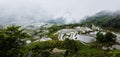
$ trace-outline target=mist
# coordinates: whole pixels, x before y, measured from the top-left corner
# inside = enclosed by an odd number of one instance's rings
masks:
[[[92,15],[96,13],[97,12],[104,10],[108,10],[115,11],[120,9],[120,1],[118,0],[0,0],[0,25],[8,25],[12,24],[23,25],[27,25],[37,23],[44,23],[50,21],[48,20],[56,19],[54,20],[61,18],[65,21],[65,23],[79,22],[80,20],[86,16]]]
[[[0,22],[1,20],[0,24],[4,25],[13,24],[25,25],[33,23],[42,22],[44,22],[50,18],[50,16],[41,8],[42,7],[38,5],[32,2],[31,2],[28,0],[24,1],[26,0],[18,1],[14,0],[7,2],[7,0],[0,3]]]

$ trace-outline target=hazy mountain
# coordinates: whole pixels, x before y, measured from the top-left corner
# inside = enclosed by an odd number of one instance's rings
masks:
[[[49,20],[48,23],[59,24],[64,24],[65,22],[64,18],[60,17],[61,18],[53,19]]]
[[[107,11],[103,11],[99,12],[96,14],[92,16],[87,17],[86,20],[85,20],[81,23],[89,25],[94,24],[101,27],[105,28],[109,28],[110,29],[111,28],[116,29],[120,29],[120,11],[113,12]]]

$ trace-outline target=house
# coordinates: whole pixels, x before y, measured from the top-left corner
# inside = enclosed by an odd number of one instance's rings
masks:
[[[40,41],[46,41],[53,40],[51,38],[41,38]]]
[[[26,44],[30,44],[31,42],[31,40],[27,40],[26,43]]]
[[[81,32],[79,34],[85,33],[90,31],[94,31],[93,30],[87,27],[79,27],[79,26],[75,28],[78,32]]]
[[[54,53],[63,53],[63,55],[66,51],[67,50],[63,50],[56,48],[55,48],[51,51]]]
[[[95,30],[102,30],[100,27],[96,26],[93,24],[92,25],[92,29]]]
[[[40,38],[42,39],[38,39],[33,42],[37,42],[48,41],[53,40],[50,38]]]
[[[65,38],[74,39],[78,38],[76,36],[78,33],[79,32],[75,29],[63,29],[57,32],[58,35],[58,39],[61,40],[65,40]]]
[[[77,27],[74,29],[62,29],[60,30],[56,33],[54,34],[58,34],[58,39],[61,40],[65,40],[65,38],[74,39],[74,40],[78,38],[76,37],[80,31],[80,35],[81,33],[85,33],[87,31],[91,31],[93,30],[87,27]]]

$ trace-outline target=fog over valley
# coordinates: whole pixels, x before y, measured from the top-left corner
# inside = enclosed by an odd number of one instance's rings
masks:
[[[120,57],[120,0],[0,0],[0,57]]]
[[[8,25],[12,24],[23,25],[27,25],[37,23],[49,23],[47,22],[54,23],[60,23],[65,24],[78,22],[82,19],[84,19],[84,17],[95,14],[97,12],[104,10],[116,11],[120,9],[119,6],[120,4],[118,0],[115,1],[111,0],[112,1],[106,0],[107,1],[101,0],[88,0],[90,1],[86,0],[0,0],[0,25]],[[106,2],[110,1],[109,2],[109,3]]]

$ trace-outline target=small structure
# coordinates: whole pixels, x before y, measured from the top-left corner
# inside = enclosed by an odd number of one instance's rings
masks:
[[[51,38],[41,38],[40,41],[46,41],[53,40]]]
[[[31,43],[31,40],[27,40],[26,43],[29,44]]]
[[[53,40],[50,38],[40,38],[42,39],[38,39],[33,42],[36,42],[47,41]]]
[[[61,40],[65,40],[65,38],[73,39],[77,39],[76,35],[78,34],[78,31],[74,29],[63,29],[57,32],[58,36],[58,39]]]
[[[79,32],[81,32],[79,34],[85,33],[88,32],[93,31],[93,30],[87,27],[76,27],[75,29]]]
[[[66,51],[67,50],[63,50],[56,48],[55,48],[51,51],[54,53],[63,53],[63,55]]]
[[[62,29],[57,32],[58,36],[58,39],[61,40],[65,40],[65,38],[74,39],[74,40],[78,38],[76,36],[79,34],[86,33],[84,32],[88,31],[86,32],[91,31],[93,30],[87,27],[78,27],[80,26],[76,27],[75,29]]]
[[[96,26],[93,24],[92,25],[92,29],[95,30],[102,30],[100,27]]]

